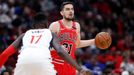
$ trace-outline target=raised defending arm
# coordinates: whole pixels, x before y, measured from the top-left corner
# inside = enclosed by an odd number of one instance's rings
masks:
[[[9,46],[7,47],[9,48],[7,48],[1,53],[0,58],[0,66],[1,68],[3,64],[7,61],[8,57],[15,53],[16,51],[16,49],[17,51],[19,47],[23,36],[25,35],[23,34],[22,34]]]

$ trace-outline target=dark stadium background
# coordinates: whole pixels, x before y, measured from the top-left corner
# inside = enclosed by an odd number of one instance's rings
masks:
[[[128,72],[132,75],[134,74],[134,0],[69,0],[73,2],[74,2],[75,10],[75,15],[76,21],[78,21],[81,25],[81,38],[84,39],[89,39],[94,38],[96,34],[102,31],[105,31],[110,33],[112,37],[112,45],[106,50],[102,50],[98,49],[94,46],[87,47],[80,49],[76,50],[76,55],[78,63],[84,67],[86,67],[94,72],[94,75],[120,75],[124,72]],[[66,0],[0,0],[0,53],[14,41],[17,37],[19,35],[24,32],[31,27],[32,17],[34,15],[39,12],[43,12],[47,15],[49,22],[50,23],[54,21],[58,20],[62,18],[59,12],[60,10],[60,4],[64,1],[68,1]],[[13,73],[13,69],[15,65],[17,58],[18,52],[10,57],[3,67],[3,68],[0,69],[1,75],[3,75],[2,72],[6,70]]]

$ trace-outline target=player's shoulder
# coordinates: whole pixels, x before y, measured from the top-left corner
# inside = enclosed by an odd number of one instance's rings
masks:
[[[77,29],[80,29],[80,23],[76,21],[74,21]]]
[[[76,25],[80,25],[80,23],[76,21],[74,21]]]
[[[49,27],[49,28],[54,27],[55,27],[59,26],[59,22],[57,21],[53,22],[52,22]]]
[[[60,28],[59,22],[57,21],[53,22],[52,22],[49,27],[49,29],[53,32],[58,32]]]

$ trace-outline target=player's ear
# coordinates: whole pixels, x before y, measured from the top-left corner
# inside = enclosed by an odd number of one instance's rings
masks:
[[[60,13],[63,17],[63,11],[60,11]]]

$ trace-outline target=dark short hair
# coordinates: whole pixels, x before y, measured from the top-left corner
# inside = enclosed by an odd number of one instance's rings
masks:
[[[73,2],[67,1],[68,2],[64,2],[61,4],[60,11],[62,11],[65,5],[70,4],[74,5]]]
[[[47,24],[48,26],[47,22],[47,18],[46,15],[45,15],[42,13],[37,13],[33,18],[33,26],[32,24],[33,28],[42,28],[40,27],[44,28],[42,27],[46,28],[48,27]]]

